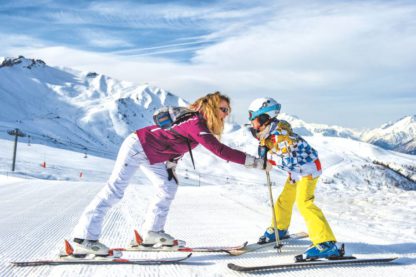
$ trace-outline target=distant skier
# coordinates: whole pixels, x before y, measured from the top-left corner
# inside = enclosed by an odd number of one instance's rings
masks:
[[[265,149],[265,151],[258,151],[264,153],[269,161],[271,163],[280,169],[288,172],[289,176],[279,197],[276,202],[274,207],[276,214],[277,225],[279,238],[283,238],[287,233],[291,219],[293,205],[295,201],[298,208],[306,223],[309,235],[313,245],[304,252],[303,257],[305,259],[325,258],[331,256],[341,256],[340,252],[336,245],[336,239],[329,225],[322,212],[314,203],[314,194],[317,183],[322,171],[317,151],[312,148],[303,138],[294,132],[288,122],[276,118],[280,111],[281,105],[271,98],[260,98],[253,101],[249,107],[249,119],[251,122],[253,135],[259,140],[259,149]],[[263,236],[260,237],[259,243],[264,243],[276,240],[273,224],[267,228]]]
[[[173,246],[175,238],[164,232],[164,228],[170,206],[178,187],[175,174],[175,168],[179,159],[192,148],[200,144],[216,155],[226,160],[253,168],[263,169],[264,161],[222,144],[218,139],[223,131],[225,118],[231,111],[229,98],[216,91],[198,99],[188,107],[196,113],[173,125],[172,130],[161,129],[158,125],[149,126],[138,130],[127,137],[121,146],[112,174],[106,184],[85,210],[75,228],[74,235],[74,254],[86,254],[107,255],[109,248],[105,245],[98,241],[101,235],[103,220],[108,210],[122,198],[129,181],[137,169],[141,169],[142,173],[153,183],[156,191],[146,216],[144,226],[142,226],[143,236],[143,245],[152,246],[156,244],[162,246]],[[271,165],[268,163],[267,170],[271,170]]]

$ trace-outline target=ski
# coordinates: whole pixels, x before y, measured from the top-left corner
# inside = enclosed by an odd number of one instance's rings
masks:
[[[226,252],[233,256],[238,256],[244,254],[248,252],[251,252],[268,247],[273,246],[277,243],[274,242],[270,242],[268,243],[260,244],[256,243],[248,244],[245,247],[241,248],[234,249],[227,251]],[[304,232],[298,232],[300,233],[296,233],[287,235],[280,240],[283,241],[290,241],[304,238],[308,238],[308,234]]]
[[[123,248],[116,248],[112,249],[113,251],[128,252],[220,252],[229,253],[233,251],[237,251],[241,249],[244,249],[248,242],[246,242],[238,246],[216,246],[188,247],[184,247],[176,245],[170,247],[166,246],[162,247],[145,247],[141,245],[133,247]]]
[[[145,265],[154,265],[173,264],[181,262],[191,257],[192,253],[191,253],[184,257],[175,257],[156,259],[126,259],[115,257],[108,256],[108,257],[81,258],[78,258],[71,256],[66,257],[55,260],[44,260],[30,261],[10,262],[15,266],[21,267],[28,266],[68,265],[69,264],[92,264],[96,265],[109,264],[122,264]]]
[[[257,266],[245,266],[237,265],[233,263],[229,263],[228,266],[230,269],[241,272],[260,271],[283,270],[290,269],[295,269],[311,267],[334,266],[339,265],[370,264],[388,263],[397,259],[397,257],[391,258],[386,258],[364,259],[358,259],[354,257],[345,257],[345,259],[337,260],[316,260],[304,262],[299,262],[284,264],[280,264]]]
[[[240,245],[234,246],[215,246],[189,247],[181,246],[179,242],[177,242],[172,246],[142,246],[142,238],[136,229],[134,232],[135,236],[135,242],[136,246],[133,246],[125,248],[116,248],[110,249],[114,251],[125,252],[221,252],[228,253],[231,251],[236,251],[245,248],[249,242],[246,242]]]

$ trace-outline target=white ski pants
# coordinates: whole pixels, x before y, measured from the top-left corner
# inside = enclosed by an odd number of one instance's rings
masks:
[[[170,205],[175,196],[178,187],[176,183],[173,179],[169,181],[165,163],[150,164],[144,152],[141,144],[136,134],[134,133],[126,138],[122,144],[117,157],[112,174],[106,184],[87,207],[84,211],[79,221],[74,230],[74,237],[83,239],[94,240],[98,240],[101,234],[103,222],[105,216],[108,210],[122,198],[129,181],[137,170],[139,168],[155,187],[156,191],[155,195],[149,206],[142,229],[143,233],[150,231],[160,231],[164,229]]]

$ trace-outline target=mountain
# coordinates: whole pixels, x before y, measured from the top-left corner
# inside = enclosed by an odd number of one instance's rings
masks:
[[[28,59],[21,56],[17,58],[6,58],[0,59],[0,96],[2,100],[0,108],[0,137],[11,139],[6,131],[17,128],[29,135],[32,141],[75,150],[91,152],[104,156],[114,157],[117,151],[117,147],[128,133],[153,123],[152,116],[154,110],[164,105],[181,106],[187,105],[186,101],[162,89],[145,84],[139,85],[124,81],[117,80],[107,76],[93,72],[84,72],[66,68],[49,66],[41,60],[35,59]],[[362,133],[355,130],[338,126],[332,126],[321,124],[308,123],[296,117],[282,113],[279,118],[290,122],[295,131],[304,136],[320,135],[327,137],[338,137],[366,141],[387,149],[412,154],[416,154],[415,129],[415,116],[404,118],[395,123],[390,123],[380,128]],[[231,132],[239,130],[241,126],[229,121],[224,132]]]
[[[321,135],[327,137],[336,137],[347,138],[367,142],[388,150],[391,150],[403,153],[416,155],[416,115],[404,117],[394,122],[387,123],[378,128],[361,132],[353,129],[336,126],[331,126],[322,124],[307,123],[297,117],[281,113],[278,117],[291,123],[293,129],[300,135],[305,136]]]
[[[162,89],[145,84],[139,85],[117,80],[107,76],[93,72],[84,72],[66,68],[50,67],[41,60],[25,58],[21,56],[17,58],[4,58],[0,66],[0,98],[2,99],[0,113],[0,136],[9,137],[5,131],[16,128],[20,129],[28,135],[32,141],[71,149],[98,153],[102,156],[114,156],[117,151],[117,147],[128,133],[152,123],[152,113],[159,107],[165,105],[182,106],[187,105],[186,101]]]
[[[323,124],[306,123],[306,122],[302,120],[295,116],[289,115],[283,113],[279,115],[279,119],[283,119],[291,123],[291,125],[295,132],[303,136],[320,135],[331,137],[339,137],[346,138],[359,139],[360,133],[352,129],[342,127],[338,126],[331,126]]]
[[[385,124],[379,128],[378,128],[362,133],[360,137],[361,140],[367,142],[377,145],[383,148],[391,150],[416,155],[416,115],[404,117],[395,122],[392,122]]]

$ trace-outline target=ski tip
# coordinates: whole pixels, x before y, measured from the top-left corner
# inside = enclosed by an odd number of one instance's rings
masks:
[[[24,261],[14,261],[9,263],[12,264],[10,265],[17,267],[21,267],[38,266],[45,265],[43,261],[34,261],[30,262]]]
[[[294,233],[289,234],[289,238],[293,237],[292,236],[296,238],[297,237],[301,238],[305,238],[309,237],[309,234],[307,232],[301,231],[302,232]]]
[[[236,271],[247,271],[247,269],[245,267],[237,265],[233,263],[228,263],[227,266],[229,269]]]
[[[237,249],[235,250],[230,250],[224,251],[231,256],[238,256],[243,254],[247,252],[241,249]]]
[[[26,265],[24,262],[10,262],[11,265],[17,267],[22,267]]]

